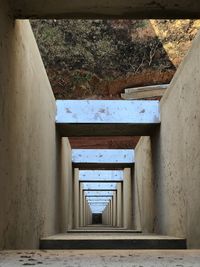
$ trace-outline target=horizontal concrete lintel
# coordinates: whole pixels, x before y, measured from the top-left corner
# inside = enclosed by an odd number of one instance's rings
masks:
[[[117,189],[112,189],[108,188],[110,189],[83,189],[83,191],[101,191],[99,192],[108,191],[117,191]]]
[[[99,201],[94,201],[90,200],[92,201],[88,200],[86,201],[90,204],[95,204],[93,205],[98,204],[103,204],[101,203],[105,204],[109,203],[109,200]]]
[[[79,183],[103,183],[101,182],[106,183],[112,183],[110,182],[115,183],[121,183],[124,181],[120,180],[121,181],[117,180],[92,180],[94,181],[88,180],[79,180]]]
[[[73,163],[72,166],[74,168],[79,168],[80,170],[84,170],[90,168],[88,169],[95,170],[110,170],[114,168],[121,170],[125,168],[130,168],[134,167],[134,163]]]
[[[91,163],[106,164],[104,163],[117,164],[122,163],[127,164],[131,164],[135,162],[134,154],[134,150],[132,149],[82,149],[72,149],[72,162],[77,164],[80,163]]]
[[[99,136],[99,137],[112,136],[151,136],[160,123],[155,123],[147,124],[143,123],[137,124],[128,124],[118,123],[120,124],[114,123],[104,123],[100,124],[98,123],[90,124],[84,123],[80,124],[73,123],[75,124],[57,123],[56,122],[56,126],[58,131],[62,138],[63,137],[90,137],[90,136],[94,137]]]
[[[123,180],[123,176],[124,174],[122,170],[87,170],[80,170],[79,173],[79,181],[102,181],[106,182],[107,181],[121,181]]]
[[[102,196],[108,196],[112,197],[113,195],[113,191],[106,191],[108,192],[104,191],[102,192],[100,191],[84,191],[84,196],[88,197],[93,196],[97,197]]]
[[[89,198],[93,198],[92,197],[96,198],[100,198],[107,197],[105,198],[109,197],[110,199],[113,195],[114,194],[103,195],[104,192],[103,191],[101,196],[101,194],[97,195],[96,194],[94,195],[90,195],[92,194],[88,195],[86,194],[85,196]]]
[[[160,118],[159,101],[147,101],[138,100],[140,101],[108,100],[56,100],[57,109],[56,124],[61,136],[73,137],[80,136],[132,136],[151,135],[156,126],[160,125]]]
[[[109,190],[112,189],[116,189],[116,185],[117,187],[116,183],[106,183],[100,182],[102,183],[82,183],[82,189],[105,189]]]
[[[104,197],[101,196],[95,197],[86,196],[86,199],[89,201],[107,201],[111,199],[112,198],[108,196]]]
[[[140,0],[135,1],[129,0],[119,1],[121,0],[109,1],[103,0],[99,1],[95,1],[85,0],[84,2],[80,0],[69,1],[61,0],[53,1],[55,0],[43,1],[42,3],[38,0],[17,0],[13,1],[14,13],[16,18],[52,18],[50,19],[59,18],[65,19],[68,18],[91,19],[110,18],[125,18],[129,19],[156,18],[170,19],[185,18],[200,18],[200,5],[198,1],[194,0],[186,0],[182,1],[174,0],[158,0],[156,1]]]

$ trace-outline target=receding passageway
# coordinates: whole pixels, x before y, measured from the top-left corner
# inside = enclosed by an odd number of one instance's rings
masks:
[[[182,249],[186,248],[186,239],[182,237],[172,237],[164,235],[158,235],[152,230],[143,229],[142,225],[136,221],[141,219],[141,199],[138,183],[135,173],[136,168],[141,172],[140,167],[135,159],[135,149],[72,149],[71,155],[72,161],[73,174],[71,178],[72,187],[71,202],[73,202],[72,225],[71,229],[66,229],[66,233],[59,234],[54,236],[45,237],[40,240],[40,248],[45,249],[131,249]],[[60,101],[57,102],[57,111],[56,122],[58,129],[64,137],[70,132],[71,136],[82,135],[92,136],[97,135],[102,131],[101,135],[119,135],[119,126],[125,130],[128,129],[128,134],[138,134],[141,128],[142,130],[141,134],[149,136],[160,124],[159,101],[96,101]],[[154,201],[147,191],[147,197],[151,197],[150,201]],[[154,203],[143,203],[146,205],[152,205]],[[147,229],[151,229],[150,224]],[[154,209],[150,206],[149,209]]]
[[[55,100],[43,62],[29,22],[25,18],[116,18],[158,17],[169,18],[200,16],[200,4],[196,1],[144,1],[101,1],[97,3],[75,1],[31,1],[23,0],[11,1],[1,0],[0,17],[0,186],[0,266],[50,265],[55,266],[130,266],[138,267],[161,266],[185,267],[200,266],[200,144],[200,33],[196,38],[170,84],[161,93],[162,97],[137,100],[111,99],[111,91],[107,101],[104,97],[93,100]],[[127,148],[122,141],[117,149],[111,149],[112,145],[107,147],[108,142],[100,146],[93,145],[92,149],[72,146],[71,138],[78,141],[101,137],[101,143],[113,135],[117,143],[125,137],[136,137]],[[150,50],[150,63],[152,54]]]

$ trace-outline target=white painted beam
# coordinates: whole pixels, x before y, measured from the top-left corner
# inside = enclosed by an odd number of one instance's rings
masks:
[[[84,195],[87,196],[98,196],[96,197],[103,196],[112,196],[113,195],[113,191],[102,191],[104,192],[100,191],[84,191]]]
[[[106,163],[113,164],[123,163],[128,164],[133,164],[135,161],[134,154],[134,150],[132,149],[83,149],[72,149],[72,162],[75,164],[83,163],[85,164],[96,163],[101,164],[99,163],[106,164]]]
[[[123,171],[121,170],[80,170],[79,173],[79,181],[114,181],[123,181]]]
[[[149,135],[160,122],[159,101],[144,101],[104,100],[57,100],[56,103],[57,107],[56,124],[59,131],[62,136],[109,136],[138,135],[136,136],[145,135]]]
[[[82,189],[85,190],[85,189],[92,190],[107,190],[116,189],[117,185],[116,183],[102,183],[104,182],[100,183],[84,183],[83,181],[82,185]]]

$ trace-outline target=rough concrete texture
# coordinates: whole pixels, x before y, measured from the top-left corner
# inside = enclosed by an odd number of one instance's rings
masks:
[[[106,0],[98,1],[92,1],[86,0],[83,2],[79,0],[71,2],[60,0],[56,2],[52,0],[47,1],[43,1],[42,6],[40,1],[16,0],[13,4],[15,11],[16,16],[22,18],[26,17],[43,18],[106,18],[104,17],[113,18],[150,18],[154,17],[159,18],[178,18],[199,17],[199,5],[198,1],[192,0],[186,0],[182,1],[174,0],[158,0],[154,1],[142,0],[138,1],[126,0],[122,2],[120,0],[116,0],[111,2],[107,2]]]
[[[200,186],[200,181],[199,177],[200,169],[200,147],[199,143],[200,137],[200,55],[200,35],[198,35],[183,62],[179,68],[169,88],[161,101],[161,124],[160,131],[157,131],[153,139],[153,157],[155,173],[156,211],[156,231],[160,234],[165,234],[179,236],[184,236],[188,239],[188,248],[200,248],[200,196],[199,192]]]
[[[73,199],[72,194],[73,190],[72,165],[72,153],[70,144],[68,138],[62,138],[61,145],[61,157],[60,161],[61,163],[61,181],[59,185],[60,185],[60,215],[61,215],[60,219],[60,223],[61,227],[60,228],[60,232],[64,232],[67,230],[72,229],[73,223]]]
[[[123,192],[123,227],[127,229],[132,229],[133,222],[132,221],[132,194],[131,190],[132,186],[132,170],[129,168],[125,168],[124,171]]]
[[[0,16],[0,55],[1,59],[0,64],[0,175],[0,248],[14,249],[27,248],[37,248],[39,244],[39,237],[46,235],[58,233],[60,227],[59,194],[60,189],[58,175],[60,171],[57,162],[60,151],[60,143],[56,136],[55,125],[55,103],[51,88],[31,29],[28,21],[15,21],[11,19],[12,15],[8,6],[8,1],[1,1]]]
[[[200,267],[200,252],[195,250],[179,251],[180,250],[172,251],[161,251],[157,250],[153,251],[131,250],[88,250],[80,250],[72,251],[74,250],[62,251],[46,251],[48,250],[39,251],[6,251],[0,252],[0,266],[2,267],[7,266],[5,267],[36,266],[64,266],[68,267],[77,266],[91,267],[95,266],[100,267],[114,266],[121,267],[121,266],[126,267],[169,267]]]
[[[140,221],[140,225],[142,232],[147,233],[152,233],[154,230],[154,187],[153,166],[152,159],[151,144],[150,137],[141,137],[141,138],[135,149],[135,166],[134,187],[137,188],[137,193],[134,198],[138,198],[139,212],[135,215],[140,217],[138,220]]]

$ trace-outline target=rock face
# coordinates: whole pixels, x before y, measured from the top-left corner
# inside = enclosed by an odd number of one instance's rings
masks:
[[[51,84],[56,98],[61,99],[116,99],[120,98],[120,94],[125,87],[141,86],[146,85],[164,83],[169,83],[176,69],[189,47],[200,26],[200,20],[96,20],[35,20],[31,22],[44,61]]]

